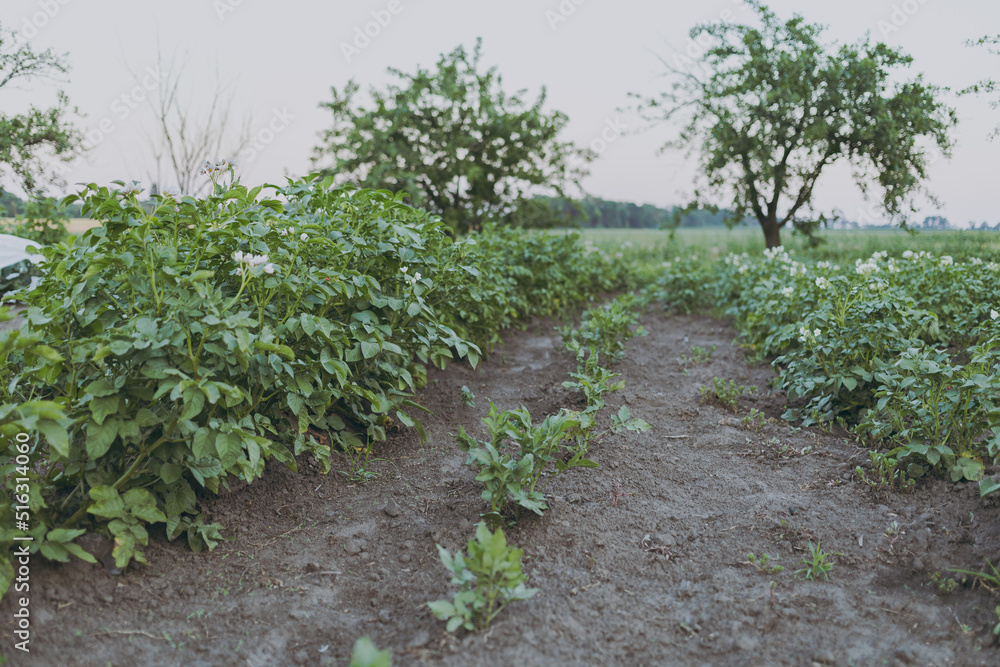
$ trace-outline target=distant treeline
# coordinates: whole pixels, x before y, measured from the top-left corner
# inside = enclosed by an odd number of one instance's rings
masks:
[[[588,228],[611,228],[652,229],[673,227],[675,214],[681,209],[677,207],[668,208],[607,200],[595,197],[576,200],[559,197],[536,196],[510,215],[514,224],[526,227],[543,227],[564,226]],[[702,209],[680,215],[680,227],[725,227],[725,218],[731,213],[724,208],[714,212]],[[829,229],[896,229],[894,224],[881,224],[861,223],[841,218],[829,220]],[[911,223],[910,228],[926,230],[953,230],[962,228],[952,226],[948,219],[940,216],[928,216],[921,222]],[[968,229],[1000,231],[1000,222],[996,223],[969,221]],[[756,226],[756,220],[748,217],[740,225]]]
[[[25,202],[11,193],[4,191],[0,193],[0,216],[5,217],[14,217],[18,215],[22,215],[25,211]]]
[[[9,192],[0,190],[0,218],[12,218],[25,215],[28,202]],[[82,204],[78,203],[68,205],[64,212],[66,217],[71,218],[82,217]]]
[[[634,203],[613,201],[594,197],[577,200],[559,197],[538,196],[532,199],[511,216],[522,218],[514,221],[519,225],[529,227],[566,226],[588,228],[609,228],[654,229],[672,226],[675,214],[680,207],[662,208],[650,204],[638,205]],[[722,208],[717,212],[698,210],[681,216],[680,227],[725,227],[724,219],[730,212]]]
[[[966,229],[984,231],[1000,231],[1000,222],[995,223],[970,221],[967,227],[954,227],[947,218],[939,216],[929,216],[919,223],[910,223],[909,228],[920,230],[951,230]],[[839,219],[830,224],[830,228],[837,229],[861,229],[884,230],[896,229],[897,225],[889,224],[862,224],[849,220]]]

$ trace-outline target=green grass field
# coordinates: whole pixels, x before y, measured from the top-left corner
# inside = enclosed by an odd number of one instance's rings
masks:
[[[884,250],[893,256],[900,256],[904,250],[926,251],[935,255],[950,255],[957,260],[978,257],[987,260],[1000,260],[1000,233],[987,231],[921,231],[913,234],[902,230],[827,230],[821,233],[822,244],[810,249],[802,236],[784,233],[782,239],[787,250],[794,255],[816,260],[849,261]],[[759,229],[746,227],[731,230],[716,228],[689,228],[677,230],[673,238],[668,231],[656,230],[609,229],[589,229],[581,231],[581,236],[607,251],[618,249],[628,243],[647,260],[665,260],[686,254],[695,253],[707,260],[720,259],[731,252],[755,255],[764,250],[763,234]]]

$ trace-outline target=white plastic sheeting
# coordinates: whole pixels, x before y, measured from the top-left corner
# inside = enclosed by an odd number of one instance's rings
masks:
[[[26,251],[28,246],[40,247],[37,242],[6,234],[0,234],[0,267],[4,267],[18,263],[26,259],[34,263],[38,263],[42,258],[40,254],[30,254]]]
[[[28,246],[40,247],[37,242],[6,234],[0,234],[0,293],[5,293],[25,284],[16,280],[20,275],[29,269],[30,265],[39,263],[42,259],[41,254],[27,252]],[[30,286],[33,287],[39,280],[37,276],[32,276]]]

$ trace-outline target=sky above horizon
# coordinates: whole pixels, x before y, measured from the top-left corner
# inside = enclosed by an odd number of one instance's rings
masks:
[[[0,7],[0,25],[18,31],[35,48],[64,52],[71,69],[67,83],[35,80],[3,92],[5,113],[52,104],[61,88],[84,115],[77,124],[89,133],[93,148],[72,163],[64,176],[72,192],[76,183],[138,180],[148,186],[153,172],[146,139],[153,121],[149,103],[158,74],[157,53],[186,62],[181,94],[196,114],[210,99],[219,77],[231,84],[234,111],[249,122],[252,144],[236,158],[243,183],[279,182],[308,173],[319,134],[332,120],[318,105],[353,77],[365,88],[389,82],[388,66],[408,71],[433,65],[440,54],[483,38],[484,64],[497,66],[508,91],[527,89],[530,100],[545,86],[548,110],[561,110],[570,118],[564,137],[600,152],[582,186],[588,194],[614,200],[669,206],[688,202],[695,189],[696,159],[675,150],[659,151],[677,129],[662,125],[649,128],[633,114],[619,110],[630,105],[628,93],[654,94],[667,86],[660,57],[672,63],[676,54],[697,55],[700,47],[687,36],[693,25],[721,20],[748,21],[752,15],[739,0],[710,0],[698,3],[642,0],[510,0],[500,3],[441,0],[433,5],[409,0],[363,0],[323,3],[294,0],[278,3],[259,0],[177,0],[153,4],[123,0],[5,0]],[[1000,78],[1000,58],[964,42],[1000,32],[1000,3],[995,0],[843,0],[837,3],[773,0],[768,5],[783,19],[800,12],[808,21],[828,25],[827,40],[840,43],[857,41],[865,36],[897,46],[915,58],[906,78],[922,73],[929,83],[953,89],[942,98],[959,112],[952,158],[933,160],[927,185],[942,204],[923,203],[917,216],[944,215],[955,225],[1000,221],[997,168],[1000,140],[987,140],[1000,121],[1000,109],[991,109],[987,98],[954,94],[983,78]],[[878,222],[883,218],[852,182],[849,168],[839,164],[821,178],[813,199],[820,211],[840,210],[847,219]]]

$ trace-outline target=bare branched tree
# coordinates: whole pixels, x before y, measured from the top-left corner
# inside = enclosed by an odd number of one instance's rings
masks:
[[[151,160],[148,170],[150,180],[162,188],[164,184],[176,186],[183,194],[196,195],[208,188],[209,179],[198,179],[204,163],[224,159],[235,162],[237,157],[250,143],[252,118],[250,114],[239,116],[235,110],[235,82],[224,79],[216,65],[214,90],[205,102],[195,103],[196,94],[191,90],[185,71],[191,60],[190,54],[175,54],[166,60],[157,40],[157,70],[155,89],[146,93],[154,117],[153,128],[145,131],[145,139]],[[147,86],[149,77],[130,69],[130,73],[138,85]]]

